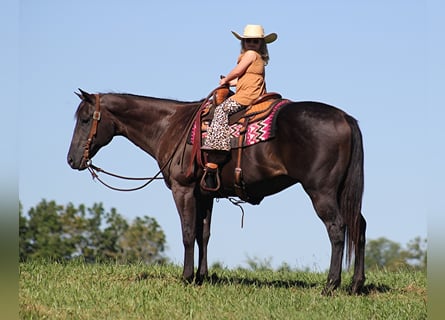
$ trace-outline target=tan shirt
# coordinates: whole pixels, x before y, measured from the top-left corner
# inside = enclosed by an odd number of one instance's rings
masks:
[[[236,92],[231,98],[242,105],[247,106],[251,105],[253,101],[265,93],[266,93],[265,76],[265,69],[264,62],[259,54],[256,52],[256,58],[247,69],[245,73],[237,79]],[[242,53],[238,59],[238,63],[239,63],[243,55]]]

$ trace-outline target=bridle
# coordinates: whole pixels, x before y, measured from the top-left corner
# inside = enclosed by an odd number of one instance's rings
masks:
[[[89,153],[92,140],[95,136],[97,132],[97,130],[98,124],[101,118],[100,105],[100,98],[99,94],[95,94],[95,110],[93,113],[92,117],[93,121],[86,143],[84,147],[83,157],[88,167],[91,161],[89,158]]]
[[[169,158],[156,174],[152,177],[139,178],[122,176],[107,171],[92,164],[92,160],[89,158],[90,148],[93,138],[96,136],[98,124],[101,119],[100,104],[100,95],[95,93],[95,110],[92,116],[93,122],[86,142],[84,148],[83,156],[88,170],[92,176],[93,180],[97,179],[102,184],[108,188],[117,191],[124,191],[126,192],[140,190],[155,180],[160,180],[165,178],[159,176],[162,172],[171,162],[175,153],[178,149],[180,144],[178,144]],[[120,188],[114,187],[106,183],[97,175],[98,171],[113,177],[128,180],[147,180],[147,182],[140,186],[133,188]],[[218,87],[210,93],[199,108],[197,108],[193,116],[187,126],[184,135],[189,131],[195,122],[195,118],[199,112],[201,112],[206,103],[209,99],[220,87]],[[241,224],[241,228],[243,228],[244,220],[244,210],[241,204],[246,203],[242,200],[237,200],[230,197],[226,198],[234,205],[239,207],[242,213]]]
[[[153,181],[158,179],[162,179],[164,178],[159,176],[171,160],[167,161],[154,177],[139,178],[129,177],[118,175],[104,170],[100,168],[93,165],[90,157],[90,149],[93,138],[96,136],[98,124],[101,119],[100,104],[100,95],[95,93],[95,109],[92,116],[93,123],[92,123],[88,137],[84,147],[83,157],[88,170],[91,174],[94,181],[95,178],[105,186],[113,190],[120,191],[135,191],[143,188]],[[114,177],[117,178],[129,180],[148,180],[146,183],[138,187],[132,188],[127,189],[114,187],[106,183],[98,176],[97,172],[101,172]]]
[[[93,122],[86,142],[84,148],[83,156],[87,169],[91,174],[94,181],[96,179],[105,186],[113,190],[120,191],[134,191],[139,190],[145,187],[153,181],[159,179],[165,179],[159,176],[162,172],[172,161],[174,156],[180,145],[180,142],[173,151],[169,158],[156,174],[152,177],[140,178],[122,176],[104,170],[93,165],[90,156],[90,149],[93,138],[96,136],[98,124],[101,119],[100,102],[100,94],[95,94],[95,110],[92,116]],[[139,187],[124,189],[126,188],[119,188],[109,185],[99,178],[98,173],[99,172],[118,178],[128,180],[146,180],[148,181]],[[189,121],[183,134],[183,137],[179,141],[183,140],[195,122],[195,118],[209,99],[220,86],[211,92],[204,101],[199,109],[198,107]]]

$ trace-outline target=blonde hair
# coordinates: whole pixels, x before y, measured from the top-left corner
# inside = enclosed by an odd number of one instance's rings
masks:
[[[265,66],[268,64],[270,58],[269,55],[267,45],[265,41],[265,40],[260,38],[260,45],[261,43],[259,50],[257,51],[260,55],[261,56]],[[244,38],[241,42],[241,54],[245,52],[246,50],[244,43],[245,43]]]

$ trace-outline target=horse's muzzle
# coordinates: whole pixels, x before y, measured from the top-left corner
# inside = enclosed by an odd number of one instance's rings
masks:
[[[72,169],[76,169],[80,171],[85,170],[88,166],[88,162],[84,159],[83,155],[80,160],[76,161],[70,154],[68,154],[67,159],[68,164]]]

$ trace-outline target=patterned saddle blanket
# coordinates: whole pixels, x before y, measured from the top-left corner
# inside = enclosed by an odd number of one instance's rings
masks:
[[[275,133],[275,117],[280,109],[290,101],[286,99],[282,99],[280,94],[275,93],[269,93],[257,99],[257,102],[247,108],[233,114],[229,116],[229,120],[231,143],[232,148],[246,147],[261,142],[266,141],[274,137]],[[201,141],[205,141],[207,130],[213,118],[215,106],[212,100],[209,100],[203,108],[201,115],[200,128],[198,126],[196,121],[193,126],[188,137],[187,142],[192,145],[195,140],[197,134],[201,134]]]

